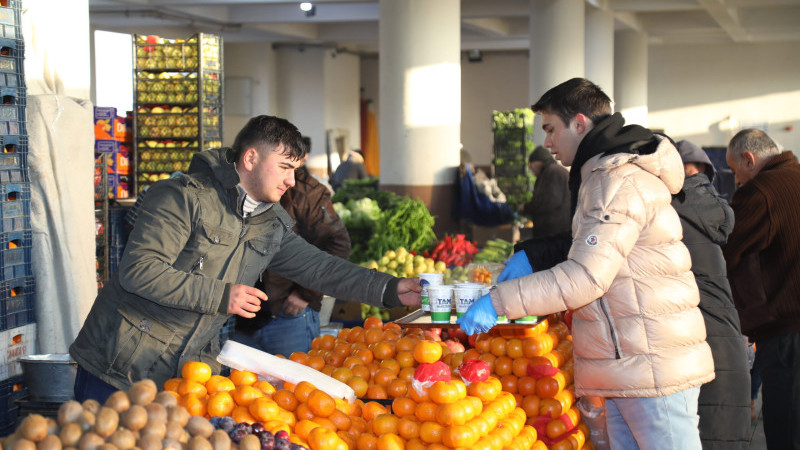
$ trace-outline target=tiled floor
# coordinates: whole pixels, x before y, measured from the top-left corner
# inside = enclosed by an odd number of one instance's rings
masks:
[[[751,450],[767,450],[763,426],[763,421],[761,411],[761,395],[759,395],[755,404],[757,416],[757,419],[751,422],[751,440],[748,449]]]

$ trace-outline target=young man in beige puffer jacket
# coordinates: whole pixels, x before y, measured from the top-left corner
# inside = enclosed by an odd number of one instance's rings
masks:
[[[574,310],[573,329],[576,395],[600,396],[606,399],[608,435],[613,448],[700,449],[697,409],[699,386],[713,379],[713,364],[700,309],[698,288],[691,272],[690,254],[681,241],[682,229],[679,217],[670,204],[672,194],[679,192],[685,179],[681,158],[670,141],[638,125],[625,126],[621,114],[611,114],[611,101],[600,88],[586,79],[574,78],[548,91],[532,108],[541,115],[546,147],[564,166],[571,166],[572,244],[564,262],[533,274],[527,258],[535,259],[535,255],[517,254],[508,265],[511,271],[525,265],[528,275],[500,283],[492,293],[478,300],[459,322],[467,333],[489,330],[499,314],[512,318]]]

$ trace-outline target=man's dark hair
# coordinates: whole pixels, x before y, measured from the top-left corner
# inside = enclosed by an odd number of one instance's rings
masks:
[[[603,117],[612,114],[611,100],[602,90],[599,86],[584,78],[573,78],[550,89],[532,106],[532,110],[537,113],[545,112],[558,115],[567,126],[573,117],[580,112],[596,123]]]
[[[283,154],[295,160],[301,160],[308,152],[310,147],[303,142],[303,137],[295,125],[284,119],[272,116],[262,115],[251,118],[237,135],[232,146],[235,156],[235,161],[239,160],[247,149],[254,148],[259,151],[274,151],[281,143],[284,147]]]

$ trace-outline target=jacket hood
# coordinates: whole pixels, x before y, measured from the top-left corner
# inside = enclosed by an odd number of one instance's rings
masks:
[[[733,211],[724,199],[718,195],[706,175],[702,173],[698,173],[686,178],[681,192],[674,196],[672,203],[682,220],[692,226],[714,243],[721,246],[725,245],[734,225],[734,216]]]
[[[698,163],[706,165],[705,174],[712,183],[716,174],[716,170],[706,152],[699,146],[687,140],[681,140],[676,143],[677,149],[681,157],[682,163]]]
[[[188,171],[189,174],[208,174],[219,180],[223,187],[228,188],[233,188],[240,182],[239,177],[234,164],[234,154],[232,149],[228,148],[217,148],[196,153],[192,159]]]

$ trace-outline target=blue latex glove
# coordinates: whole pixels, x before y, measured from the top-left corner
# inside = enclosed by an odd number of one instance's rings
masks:
[[[521,250],[510,257],[504,269],[498,277],[497,279],[498,283],[513,279],[519,278],[534,273],[528,258],[524,250]]]
[[[456,321],[468,336],[477,333],[487,332],[496,325],[498,318],[489,293],[476,300],[463,316]]]

